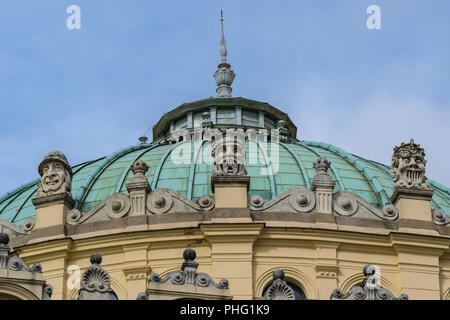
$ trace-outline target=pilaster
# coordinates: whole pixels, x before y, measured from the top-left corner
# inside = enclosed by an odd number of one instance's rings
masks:
[[[410,300],[439,300],[441,296],[440,283],[440,258],[449,248],[448,240],[434,237],[420,236],[411,237],[410,235],[397,233],[392,233],[390,237],[392,245],[397,254],[397,262],[399,277],[400,291],[408,295]]]
[[[133,178],[127,183],[126,187],[130,195],[131,205],[131,209],[130,216],[136,216],[145,215],[147,194],[149,193],[151,189],[147,180],[145,174],[148,170],[148,166],[145,162],[141,160],[137,160],[132,164],[131,169],[134,174]]]
[[[129,300],[135,300],[139,293],[145,291],[147,284],[150,268],[148,264],[148,253],[149,243],[141,243],[139,244],[131,244],[122,246],[124,254],[124,261],[127,263],[123,269],[126,278],[127,284],[127,292]]]
[[[263,227],[263,224],[245,224],[223,225],[213,224],[215,225],[202,225],[201,229],[205,237],[211,246],[212,274],[216,280],[224,278],[229,280],[231,294],[234,299],[253,299],[253,246]]]
[[[337,256],[337,251],[339,244],[335,243],[314,241],[314,244],[316,249],[315,256],[315,263],[314,267],[316,274],[316,286],[318,294],[318,299],[323,300],[328,300],[332,291],[337,287],[338,273],[339,270]]]
[[[67,290],[67,280],[68,276],[67,269],[67,263],[70,253],[72,245],[72,240],[68,239],[61,240],[58,240],[29,245],[18,248],[15,249],[19,256],[29,265],[36,263],[40,263],[42,267],[43,277],[47,284],[49,284],[53,286],[52,300],[62,300],[66,298]]]

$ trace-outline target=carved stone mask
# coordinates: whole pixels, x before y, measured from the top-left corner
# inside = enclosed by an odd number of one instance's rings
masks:
[[[71,188],[72,172],[70,166],[67,161],[66,157],[61,152],[57,151],[53,151],[48,154],[44,159],[39,166],[38,170],[41,176],[41,181],[38,186],[38,193],[40,196],[53,194],[65,192],[70,192]]]
[[[425,173],[425,167],[426,163],[424,149],[417,144],[415,144],[412,138],[409,144],[402,143],[399,147],[394,147],[394,152],[392,160],[391,170],[394,176],[394,186],[397,187],[415,188],[424,189],[429,189],[429,185],[425,183],[426,178]]]
[[[245,136],[243,133],[242,129],[235,130],[231,129],[227,129],[225,138],[221,137],[218,139],[214,139],[211,143],[211,153],[214,164],[212,174],[214,176],[244,176],[248,173],[245,168]]]
[[[62,186],[67,180],[67,173],[63,165],[58,161],[49,162],[43,166],[43,171],[44,175],[43,175],[41,180],[43,192],[47,193],[54,192],[60,190]]]

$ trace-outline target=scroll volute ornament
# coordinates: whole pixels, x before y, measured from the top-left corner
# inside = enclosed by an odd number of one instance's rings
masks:
[[[394,187],[398,187],[414,189],[430,190],[430,186],[426,183],[425,168],[426,163],[424,150],[419,144],[415,144],[413,139],[408,143],[401,143],[401,145],[394,148],[391,167],[391,171],[394,176]]]
[[[46,196],[63,193],[71,194],[71,185],[73,173],[71,168],[64,154],[59,151],[53,151],[47,154],[47,155],[39,165],[38,171],[41,176],[41,180],[38,184],[37,197],[41,197]]]

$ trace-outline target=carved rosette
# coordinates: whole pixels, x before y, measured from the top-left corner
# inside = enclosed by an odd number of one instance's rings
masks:
[[[265,293],[263,298],[266,300],[295,300],[294,290],[288,285],[284,279],[284,270],[278,269],[273,272],[273,277],[274,281],[268,288]]]
[[[259,195],[251,195],[249,201],[249,209],[256,211],[272,211],[285,212],[294,211],[302,213],[307,213],[312,211],[315,207],[316,201],[314,193],[307,189],[302,187],[295,187],[297,188],[292,188],[280,194],[276,197],[272,199],[266,201]]]
[[[109,275],[100,265],[102,258],[100,254],[93,254],[90,259],[91,265],[83,274],[80,283],[80,289],[78,299],[81,300],[110,300],[112,292],[110,285],[110,279]]]
[[[353,286],[347,293],[343,293],[340,289],[335,289],[332,293],[330,299],[333,300],[408,300],[408,296],[405,294],[401,294],[399,298],[396,298],[387,288],[382,288],[379,284],[379,276],[376,275],[377,268],[372,265],[366,265],[363,270],[364,278],[363,282],[359,285]]]
[[[191,285],[201,287],[208,287],[220,289],[229,289],[229,284],[227,279],[223,279],[217,284],[207,273],[197,273],[198,263],[194,261],[196,257],[196,253],[193,249],[189,248],[184,251],[183,256],[185,260],[182,265],[181,271],[173,271],[168,274],[162,279],[159,274],[153,273],[150,275],[149,282],[158,283],[170,283],[174,285]],[[143,296],[140,298],[144,298]]]
[[[426,163],[424,150],[419,144],[415,144],[413,139],[408,143],[401,143],[401,145],[395,147],[392,159],[391,168],[394,178],[394,187],[397,188],[397,187],[414,189],[430,190],[430,186],[426,183],[425,169]]]

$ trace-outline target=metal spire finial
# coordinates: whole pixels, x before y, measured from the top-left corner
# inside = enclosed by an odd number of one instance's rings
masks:
[[[223,13],[221,10],[221,35],[220,48],[221,62],[218,66],[218,68],[214,74],[214,78],[216,82],[217,86],[216,90],[217,94],[217,97],[222,98],[227,98],[231,97],[232,90],[231,85],[234,79],[235,75],[234,71],[231,68],[230,64],[227,63],[227,53],[226,42],[224,34],[223,25]]]
[[[222,63],[226,63],[227,51],[226,45],[226,41],[224,36],[223,21],[223,13],[221,9],[221,35],[220,50],[220,54],[222,58]]]

